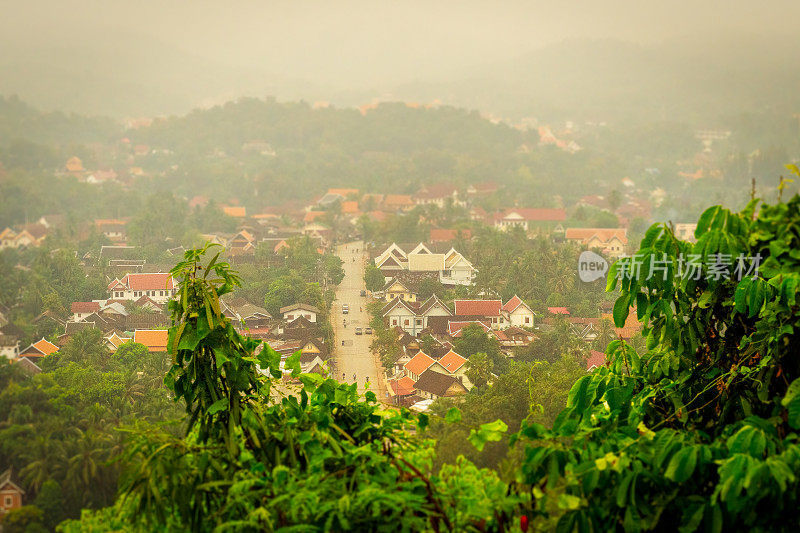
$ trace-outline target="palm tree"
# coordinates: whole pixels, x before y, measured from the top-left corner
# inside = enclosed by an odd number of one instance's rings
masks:
[[[98,476],[98,469],[107,456],[107,442],[99,435],[91,430],[75,441],[71,456],[68,460],[65,481],[66,486],[78,494],[84,494],[84,503],[88,503],[92,487]]]
[[[23,456],[27,462],[26,466],[19,472],[27,486],[38,492],[45,481],[52,478],[58,478],[64,472],[67,459],[63,441],[53,438],[53,434],[41,434],[35,438]]]

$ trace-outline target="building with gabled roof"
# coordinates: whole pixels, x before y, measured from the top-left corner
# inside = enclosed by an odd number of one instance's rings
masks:
[[[589,248],[596,248],[601,250],[611,257],[618,257],[624,255],[626,247],[628,243],[626,228],[566,228],[564,236],[566,240],[576,241]]]
[[[133,342],[140,343],[147,347],[149,352],[167,352],[168,336],[168,330],[164,329],[148,330],[138,330],[134,331]]]
[[[503,231],[518,227],[528,231],[538,228],[543,228],[558,223],[564,222],[567,218],[565,209],[519,208],[510,208],[495,216],[494,223],[495,227]]]
[[[448,201],[458,203],[458,191],[454,185],[445,183],[437,183],[439,184],[424,185],[418,192],[413,195],[414,202],[418,205],[428,205],[432,204],[437,206],[443,208]]]
[[[411,195],[399,194],[387,194],[384,198],[382,204],[384,209],[391,211],[407,211],[415,206],[414,201]]]
[[[426,317],[435,316],[452,316],[452,312],[449,308],[437,295],[433,294],[426,300],[421,305],[418,311],[419,315]]]
[[[409,362],[404,365],[404,371],[405,375],[416,381],[421,375],[433,365],[436,361],[422,351],[420,350]]]
[[[606,353],[595,350],[591,350],[588,358],[586,362],[586,368],[589,373],[598,367],[603,366],[607,363]]]
[[[451,349],[442,357],[436,363],[449,373],[452,374],[454,373],[463,367],[468,360]]]
[[[135,301],[146,295],[156,302],[162,305],[168,302],[177,293],[177,283],[169,273],[158,272],[156,273],[130,273],[120,278],[113,280],[108,286],[109,298],[116,300],[130,300]]]
[[[419,395],[429,399],[436,399],[442,397],[455,397],[463,395],[467,393],[467,389],[459,377],[440,373],[428,368],[416,381],[414,387]]]
[[[437,372],[456,377],[464,386],[468,391],[474,387],[466,375],[467,366],[467,359],[466,359],[451,349],[440,358],[434,364],[429,367],[430,371]]]
[[[30,345],[19,353],[19,357],[23,357],[27,356],[34,357],[43,357],[59,351],[59,347],[43,338],[38,341]]]
[[[22,501],[25,491],[13,481],[13,470],[10,468],[0,474],[0,517],[12,510],[22,507]]]
[[[476,316],[490,318],[500,317],[502,305],[502,301],[498,299],[496,300],[454,300],[454,315],[459,317],[466,316]]]
[[[6,359],[13,360],[19,356],[20,346],[19,338],[13,335],[6,334],[0,332],[0,357],[5,357]]]
[[[406,301],[400,298],[396,298],[384,306],[381,311],[381,315],[389,327],[399,327],[404,331],[416,337],[424,327],[424,318],[417,315],[418,305]]]
[[[312,305],[303,303],[298,303],[280,308],[280,312],[282,315],[284,320],[288,321],[292,321],[301,316],[307,318],[310,322],[315,323],[317,322],[317,316],[320,312],[319,309]]]
[[[534,327],[535,314],[529,306],[515,294],[511,299],[506,302],[501,309],[505,322],[507,326],[526,327],[530,328]]]
[[[100,311],[101,307],[99,301],[91,301],[89,302],[73,302],[70,308],[73,315],[72,320],[77,322],[80,321],[90,314]]]
[[[417,296],[401,278],[396,277],[394,278],[389,278],[379,292],[383,295],[382,299],[389,301],[399,298],[408,302],[417,302]]]
[[[413,379],[407,376],[401,376],[401,377],[394,379],[388,381],[392,395],[400,398],[412,395],[415,393],[414,383],[415,383]]]
[[[112,330],[110,334],[104,336],[105,343],[107,347],[111,353],[115,353],[119,347],[126,343],[131,341],[132,338],[117,330]]]

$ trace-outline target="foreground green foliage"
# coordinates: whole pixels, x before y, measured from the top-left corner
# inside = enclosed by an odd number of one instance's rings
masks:
[[[636,258],[642,263],[641,276],[620,279],[622,293],[614,308],[615,321],[621,326],[633,304],[644,326],[648,350],[641,355],[620,341],[612,342],[607,349],[610,365],[579,380],[570,391],[567,406],[551,428],[527,422],[516,437],[528,441],[519,479],[531,485],[535,503],[530,511],[560,531],[663,530],[796,530],[800,522],[797,501],[800,484],[800,449],[797,431],[800,427],[800,365],[798,361],[798,287],[800,283],[800,196],[787,203],[757,207],[754,201],[740,214],[713,206],[699,220],[696,245],[678,240],[667,226],[655,225],[646,233]],[[732,275],[739,255],[762,257],[758,275],[718,277],[704,270],[699,278],[678,275],[680,255],[696,254],[707,264],[733,257]],[[647,280],[651,265],[667,265],[667,276],[658,273]],[[612,267],[609,288],[617,284],[613,274],[624,271],[624,261]]]

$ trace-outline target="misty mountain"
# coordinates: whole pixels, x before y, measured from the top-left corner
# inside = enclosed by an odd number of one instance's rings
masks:
[[[647,46],[616,41],[575,41],[556,44],[506,62],[479,66],[456,81],[406,84],[393,90],[395,95],[425,101],[437,98],[458,105],[486,110],[511,118],[532,116],[546,120],[576,119],[602,121],[684,120],[711,125],[724,116],[748,112],[785,114],[800,110],[800,59],[795,42],[784,42],[747,37],[709,42],[696,39]]]
[[[444,103],[488,112],[506,118],[534,117],[543,120],[587,120],[613,122],[684,121],[703,127],[718,127],[725,117],[745,113],[763,113],[787,116],[800,109],[800,55],[795,40],[738,36],[712,40],[695,37],[648,45],[610,40],[561,42],[506,60],[480,63],[467,70],[451,69],[404,83],[364,86],[345,79],[323,83],[320,72],[305,72],[305,79],[289,78],[271,71],[268,65],[239,62],[237,57],[210,59],[140,33],[122,32],[112,39],[100,34],[66,43],[57,48],[30,43],[11,54],[0,54],[0,94],[16,94],[37,107],[116,117],[177,114],[246,96],[274,96],[284,100],[322,100],[345,106],[357,106],[378,99]],[[0,36],[0,48],[6,48]]]
[[[265,70],[257,68],[243,68],[197,56],[143,34],[124,33],[110,37],[98,33],[90,39],[70,41],[57,48],[33,44],[21,48],[12,55],[0,55],[0,94],[16,95],[35,106],[47,110],[61,110],[93,115],[105,115],[119,118],[185,113],[194,108],[224,102],[245,95],[264,96],[284,91]],[[287,83],[301,92],[301,82]],[[14,49],[0,40],[0,49]]]

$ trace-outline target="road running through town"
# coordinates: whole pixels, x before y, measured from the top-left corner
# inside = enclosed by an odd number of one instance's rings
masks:
[[[364,272],[368,258],[361,241],[337,245],[336,254],[342,259],[345,276],[337,288],[336,295],[331,312],[331,321],[335,337],[333,354],[336,362],[336,378],[349,383],[357,382],[360,395],[367,390],[373,391],[381,401],[386,401],[386,390],[379,358],[369,350],[373,336],[365,333],[364,329],[369,327],[369,317],[366,307],[368,299],[360,294],[365,291]],[[347,314],[343,314],[343,304],[350,308]],[[356,328],[362,328],[362,335],[356,335]]]

